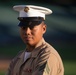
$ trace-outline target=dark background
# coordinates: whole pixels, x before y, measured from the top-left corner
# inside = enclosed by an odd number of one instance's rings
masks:
[[[17,19],[18,15],[18,12],[14,11],[12,7],[15,5],[21,4],[26,5],[34,5],[41,6],[49,8],[53,11],[53,14],[46,16],[46,21],[45,21],[47,25],[47,31],[44,36],[45,40],[53,46],[59,53],[62,58],[63,61],[66,69],[67,68],[66,65],[65,61],[68,61],[76,63],[76,5],[75,0],[37,0],[39,1],[35,0],[31,0],[33,1],[27,0],[2,0],[2,1],[0,0],[0,59],[12,59],[19,51],[24,49],[25,48],[25,44],[22,41],[19,34],[19,27],[17,26],[19,22]],[[76,73],[73,72],[73,74],[69,74],[68,72],[68,75],[75,75]],[[76,65],[76,64],[74,65],[75,67]],[[69,71],[67,69],[65,70]]]

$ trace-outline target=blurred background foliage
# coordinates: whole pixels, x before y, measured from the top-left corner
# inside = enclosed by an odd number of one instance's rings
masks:
[[[35,5],[42,6],[52,9],[53,13],[53,14],[46,16],[46,21],[45,21],[47,25],[47,31],[44,36],[45,40],[53,46],[59,53],[62,58],[64,64],[65,70],[65,75],[76,75],[76,71],[75,73],[76,67],[76,5],[75,0],[37,0],[39,1],[35,0],[0,0],[0,57],[1,61],[3,59],[12,59],[19,51],[24,49],[25,48],[25,44],[22,41],[19,34],[19,27],[17,26],[19,22],[17,19],[18,15],[18,12],[14,11],[12,7],[15,5],[22,5],[20,4],[27,5]],[[0,74],[2,75],[2,73]]]

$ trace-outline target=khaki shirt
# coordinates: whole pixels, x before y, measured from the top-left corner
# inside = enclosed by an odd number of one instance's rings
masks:
[[[25,51],[27,50],[22,51],[12,60],[8,69],[8,71],[6,75],[64,75],[64,69],[62,61],[60,56],[56,50],[50,45],[46,42],[45,41],[43,38],[38,44],[36,47],[31,53],[30,57],[25,61],[24,60]]]

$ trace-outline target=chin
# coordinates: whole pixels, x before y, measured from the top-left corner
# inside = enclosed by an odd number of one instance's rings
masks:
[[[31,42],[25,42],[25,44],[30,46],[34,46],[35,44]]]

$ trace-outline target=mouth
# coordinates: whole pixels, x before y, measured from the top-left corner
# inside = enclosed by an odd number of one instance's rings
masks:
[[[24,37],[25,40],[28,41],[32,40],[32,37]]]

